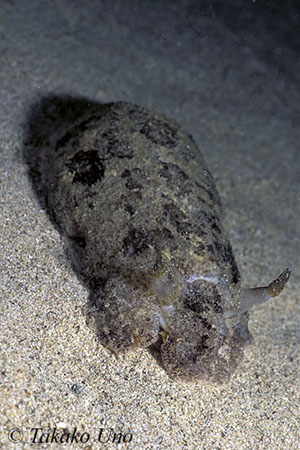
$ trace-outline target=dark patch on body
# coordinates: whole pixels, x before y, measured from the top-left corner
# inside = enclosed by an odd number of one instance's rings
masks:
[[[86,185],[91,186],[98,181],[100,181],[103,179],[105,172],[105,168],[104,164],[99,157],[97,150],[92,150],[86,151],[80,150],[65,164],[73,174],[73,178],[72,183],[80,183]]]
[[[206,232],[196,223],[189,222],[185,213],[178,208],[173,202],[171,202],[163,205],[163,217],[166,222],[170,222],[176,229],[178,233],[179,233],[189,239],[189,235],[192,233],[200,237],[206,236]]]
[[[205,335],[201,336],[199,344],[196,347],[196,353],[194,356],[194,363],[196,362],[200,355],[206,351],[209,347],[208,343],[209,339],[209,337],[207,334],[203,334]]]
[[[162,162],[162,167],[158,172],[159,175],[165,178],[170,182],[174,182],[174,178],[179,182],[184,182],[189,179],[188,175],[177,165],[173,163]]]
[[[163,216],[166,220],[170,220],[170,224],[171,223],[176,227],[185,220],[186,220],[186,214],[176,206],[174,202],[170,202],[163,205]]]
[[[195,253],[195,254],[200,256],[204,254],[205,250],[205,245],[202,243],[198,243],[195,247],[194,249]]]
[[[177,135],[177,130],[170,125],[165,122],[158,119],[153,118],[146,121],[140,131],[144,136],[154,144],[164,146],[168,148],[174,148],[177,144],[176,133]]]
[[[101,156],[102,159],[106,160],[111,158],[128,159],[133,159],[133,151],[131,146],[129,142],[125,140],[117,138],[118,134],[118,129],[113,129],[100,133],[96,138],[92,147],[97,150]]]
[[[212,307],[215,313],[220,314],[223,312],[222,299],[216,287],[215,286],[204,282],[202,285],[195,283],[189,290],[188,294],[185,295],[184,300],[185,308],[193,312],[198,315],[203,327],[207,329],[211,329],[211,324],[205,316],[205,312],[207,314]]]
[[[219,195],[214,185],[214,183],[209,183],[209,187],[203,186],[203,185],[196,181],[195,183],[198,188],[205,192],[205,193],[209,198],[211,200],[212,204],[216,205],[219,207],[221,207],[221,200]],[[200,203],[204,201],[202,197],[198,197],[198,199]]]
[[[168,162],[161,162],[162,167],[158,172],[159,176],[163,177],[166,181],[167,186],[174,192],[176,197],[184,196],[185,195],[189,195],[193,193],[193,184],[186,172],[176,164]],[[176,190],[178,186],[178,190],[176,193]]]
[[[123,239],[123,243],[122,248],[124,253],[131,256],[135,255],[139,255],[153,247],[154,249],[159,250],[163,250],[174,238],[172,232],[166,228],[157,228],[152,230],[142,229],[137,228],[130,226],[127,236]]]
[[[214,214],[212,212],[208,212],[205,210],[202,209],[198,211],[197,216],[197,221],[199,221],[199,223],[205,223],[210,225],[211,226],[218,227],[217,224],[218,221],[219,223],[219,218]]]
[[[131,203],[130,200],[127,195],[123,194],[121,196],[121,203],[123,206],[126,212],[128,212],[130,215],[131,216],[135,213],[135,209]]]
[[[139,229],[131,226],[127,235],[123,241],[123,249],[124,253],[131,256],[138,255],[143,252],[149,248],[149,233],[143,229]]]
[[[88,206],[91,210],[95,209],[95,202],[90,202],[89,204],[88,202]]]
[[[141,183],[133,179],[132,172],[135,172],[128,169],[126,169],[122,172],[121,177],[126,179],[125,184],[126,188],[130,191],[133,191],[139,194],[139,198],[142,200],[142,191],[143,187]]]

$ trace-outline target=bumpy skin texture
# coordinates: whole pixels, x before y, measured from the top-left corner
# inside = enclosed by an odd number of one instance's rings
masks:
[[[159,340],[160,331],[164,329],[160,350],[164,367],[172,377],[187,380],[225,381],[235,368],[242,355],[242,349],[249,336],[246,313],[235,319],[225,319],[225,312],[239,307],[240,277],[222,221],[221,202],[212,177],[195,142],[177,123],[131,104],[121,102],[92,107],[86,114],[61,133],[52,145],[55,156],[44,172],[43,182],[47,187],[47,203],[59,228],[73,251],[74,260],[94,287],[93,315],[98,335],[102,343],[115,352],[125,351],[135,346],[147,347]]]

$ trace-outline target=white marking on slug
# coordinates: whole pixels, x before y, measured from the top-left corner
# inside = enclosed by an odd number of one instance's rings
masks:
[[[159,318],[160,325],[165,331],[169,333],[170,331],[170,330],[167,324],[167,320],[166,320],[169,314],[174,312],[174,306],[172,305],[165,305],[160,307],[160,311]]]
[[[230,348],[227,344],[223,344],[218,350],[218,355],[223,356],[223,357],[229,354],[230,352]]]
[[[218,277],[210,276],[196,275],[192,275],[185,281],[188,283],[192,283],[195,281],[201,280],[206,281],[212,282],[212,283],[217,285],[222,284],[222,279],[221,281]]]

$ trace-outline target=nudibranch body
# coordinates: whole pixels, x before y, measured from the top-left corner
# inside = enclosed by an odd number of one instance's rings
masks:
[[[98,335],[102,343],[115,352],[122,352],[137,346],[148,347],[155,342],[159,346],[164,367],[172,377],[187,380],[222,381],[228,379],[242,357],[243,348],[250,336],[248,328],[248,311],[251,307],[279,294],[287,281],[290,273],[288,269],[266,288],[241,289],[240,275],[223,223],[221,202],[214,181],[194,140],[175,122],[129,103],[120,102],[95,106],[57,137],[51,161],[43,160],[44,184],[47,189],[47,204],[86,277],[94,287],[93,313]]]

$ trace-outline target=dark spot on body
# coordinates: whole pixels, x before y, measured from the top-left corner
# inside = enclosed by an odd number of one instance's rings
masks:
[[[214,184],[213,180],[212,179],[210,183],[207,183],[207,186],[204,186],[198,182],[197,181],[195,182],[196,186],[206,193],[209,198],[212,202],[220,207],[221,207],[221,202],[220,197],[218,193]],[[201,196],[199,200],[204,201]]]
[[[169,203],[163,205],[164,214],[163,212],[164,217],[168,217],[169,218],[171,223],[177,225],[177,223],[186,219],[186,215],[173,203]]]
[[[193,225],[188,222],[179,222],[176,224],[176,228],[177,232],[184,236],[188,237],[191,232],[193,228]]]
[[[211,305],[214,310],[215,313],[220,313],[220,315],[223,311],[222,300],[222,298],[218,291],[216,286],[211,286],[211,288],[210,288],[213,294],[212,297],[213,301],[212,301]]]
[[[172,233],[168,228],[164,227],[159,227],[151,230],[147,230],[131,227],[127,235],[123,241],[123,251],[128,255],[139,255],[152,247],[159,253],[164,249],[167,248],[173,251],[177,247],[176,241]]]
[[[189,235],[192,233],[198,236],[204,236],[207,234],[200,226],[195,223],[192,223],[186,220],[187,218],[184,212],[179,209],[174,203],[168,203],[163,206],[163,217],[165,221],[168,221],[175,227],[176,231],[187,238],[189,238]]]
[[[211,226],[211,227],[213,231],[214,232],[219,235],[221,235],[222,232],[220,228],[216,223],[217,222],[213,222]]]
[[[73,177],[72,183],[79,183],[90,186],[99,181],[104,177],[105,167],[103,163],[100,159],[96,150],[92,150],[86,151],[81,150],[74,155],[67,163],[66,165],[74,176]]]
[[[208,244],[206,247],[207,250],[209,254],[209,259],[213,262],[217,262],[216,252],[214,246],[212,244]]]
[[[125,179],[125,185],[128,190],[131,191],[136,194],[137,198],[141,200],[142,196],[141,192],[143,188],[143,186],[137,181],[132,177],[132,171],[135,175],[135,173],[139,174],[140,170],[141,169],[136,168],[136,170],[134,169],[133,168],[131,172],[129,169],[125,169],[122,173],[120,177]]]
[[[208,330],[212,328],[211,324],[205,317],[203,313],[213,309],[215,313],[220,313],[223,311],[222,304],[222,300],[221,296],[218,291],[216,286],[210,283],[206,283],[205,281],[200,281],[189,288],[188,294],[184,300],[184,306],[198,315],[204,328]]]
[[[126,169],[122,172],[121,176],[122,178],[126,178],[130,176],[130,170],[128,169]]]
[[[158,172],[159,175],[169,180],[170,182],[170,180],[174,181],[174,176],[179,181],[185,181],[189,178],[187,174],[177,165],[173,163],[162,162],[162,167]]]
[[[165,178],[167,184],[174,192],[174,187],[178,187],[177,192],[178,190],[178,196],[186,195],[190,194],[193,190],[193,184],[191,180],[184,170],[176,164],[172,163],[162,162],[162,166],[158,173],[161,177]]]
[[[201,317],[201,322],[204,328],[208,330],[212,329],[212,325],[211,324],[205,317]]]
[[[123,243],[123,251],[128,255],[138,255],[145,251],[145,250],[149,248],[149,233],[142,229],[135,228],[131,227],[129,231],[127,236],[124,238]]]
[[[205,335],[201,336],[200,343],[197,347],[198,350],[200,354],[209,348],[207,341],[209,341],[209,337],[206,333]]]
[[[133,207],[129,204],[127,203],[125,206],[125,210],[131,215],[133,215],[135,211]]]
[[[215,312],[219,314],[223,313],[223,307],[221,305],[221,297],[219,302],[217,301],[213,303],[213,307]]]
[[[148,120],[143,126],[140,131],[145,137],[153,143],[159,145],[170,148],[175,148],[177,144],[177,140],[176,133],[177,135],[177,130],[161,120],[153,118]]]
[[[195,248],[195,250],[194,250],[197,255],[203,255],[205,249],[205,245],[201,243],[199,243]]]
[[[122,194],[121,197],[121,202],[126,212],[127,212],[132,216],[134,214],[135,210],[131,203],[130,204],[130,199],[124,194]]]
[[[197,214],[197,221],[201,222],[199,223],[204,223],[208,224],[212,227],[216,227],[220,228],[217,226],[217,222],[220,222],[220,219],[214,214],[207,213],[205,210],[199,210]]]
[[[188,234],[190,229],[190,224],[183,221],[186,219],[186,215],[173,203],[168,203],[164,205],[163,206],[163,218],[168,220],[176,229],[180,234]]]
[[[197,293],[193,291],[191,291],[188,296],[185,297],[184,302],[184,308],[187,309],[200,316],[206,309],[207,311],[207,305],[206,305],[203,297]]]
[[[159,252],[166,247],[173,251],[176,246],[176,242],[172,233],[168,228],[164,227],[160,228],[157,228],[149,232],[149,242],[153,245],[155,249]]]
[[[128,141],[117,139],[118,133],[118,129],[116,128],[103,132],[101,132],[100,137],[98,134],[93,144],[93,149],[97,150],[101,156],[101,159],[105,160],[113,158],[126,159],[132,159],[133,155],[132,147]]]
[[[142,187],[139,183],[135,181],[130,177],[126,182],[125,184],[128,190],[135,191],[141,191]]]
[[[134,167],[132,170],[133,173],[136,174],[142,174],[142,170],[138,167]]]
[[[127,121],[126,126],[130,126],[131,124],[131,131],[135,132],[138,129],[145,124],[146,121],[149,120],[149,112],[148,112],[142,108],[135,105],[134,107],[130,107],[129,105],[126,105],[123,109],[122,113],[124,118],[122,119]]]
[[[212,234],[214,240],[219,240],[222,234],[222,231],[220,227],[220,218],[214,214],[212,213],[208,213],[204,210],[200,210],[197,215],[197,223],[201,224],[203,228],[209,228]]]

